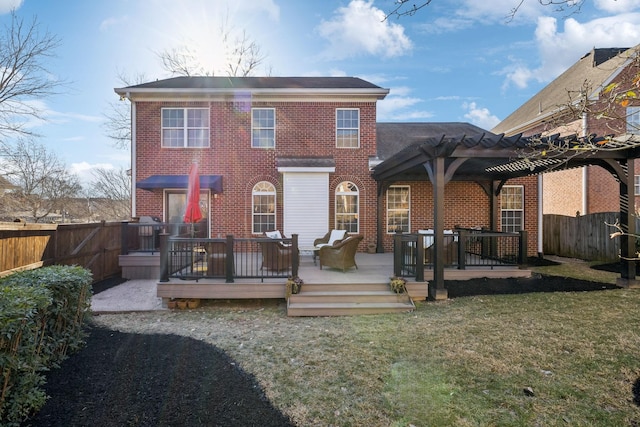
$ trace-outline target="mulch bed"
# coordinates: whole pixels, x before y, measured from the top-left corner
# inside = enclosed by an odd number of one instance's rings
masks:
[[[92,326],[89,331],[86,347],[63,362],[59,369],[53,369],[47,377],[45,391],[51,397],[39,413],[23,426],[222,426],[293,426],[288,418],[274,408],[264,395],[255,378],[242,370],[223,352],[215,347],[194,339],[172,335],[145,335],[122,333]]]

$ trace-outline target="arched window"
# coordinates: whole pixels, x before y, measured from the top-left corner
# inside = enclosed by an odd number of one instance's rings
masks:
[[[274,185],[266,181],[258,182],[253,188],[252,193],[252,233],[259,234],[268,231],[272,231],[276,229],[276,190]]]
[[[345,230],[349,233],[358,233],[359,229],[359,192],[357,187],[353,182],[346,181],[339,184],[336,189],[335,196],[335,217],[336,229]]]

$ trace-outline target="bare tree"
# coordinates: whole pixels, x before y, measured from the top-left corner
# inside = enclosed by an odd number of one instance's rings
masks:
[[[99,168],[91,171],[94,179],[90,186],[89,197],[87,197],[87,203],[90,208],[91,216],[101,220],[122,220],[130,218],[131,212],[131,178],[129,172],[123,168],[117,169],[111,169]]]
[[[3,158],[3,167],[5,176],[11,183],[21,188],[12,194],[18,206],[28,212],[29,219],[39,222],[56,211],[64,212],[66,203],[80,192],[81,188],[78,177],[68,171],[63,162],[53,153],[47,150],[45,146],[37,143],[32,139],[21,139],[11,146],[5,146],[0,149],[0,154]]]
[[[54,50],[59,46],[60,42],[58,38],[47,31],[41,31],[35,17],[30,23],[26,23],[12,11],[10,24],[5,26],[4,32],[0,34],[0,136],[5,137],[20,135],[32,135],[33,133],[27,126],[28,118],[44,120],[43,111],[38,104],[30,101],[41,99],[53,94],[62,82],[54,79],[44,64],[45,60],[54,56]]]
[[[248,36],[245,30],[238,34],[236,30],[229,24],[226,18],[219,28],[220,38],[225,52],[226,64],[222,71],[228,76],[245,77],[253,74],[266,58],[262,53],[259,44]],[[212,76],[218,74],[212,64],[202,64],[193,50],[186,45],[175,48],[169,49],[157,54],[162,63],[164,69],[173,75],[182,76],[192,76],[197,75]]]
[[[109,102],[109,106],[107,110],[104,114],[106,120],[103,124],[106,134],[113,142],[114,147],[121,149],[129,149],[131,141],[131,112],[129,103],[123,98],[118,101]],[[129,86],[143,83],[148,80],[144,74],[138,74],[132,78],[120,72],[117,78],[123,86]]]

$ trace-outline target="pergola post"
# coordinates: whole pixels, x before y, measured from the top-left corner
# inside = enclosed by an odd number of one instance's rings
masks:
[[[445,161],[444,157],[436,157],[432,162],[432,173],[430,177],[432,180],[434,208],[434,279],[429,288],[429,299],[434,300],[446,300],[448,297],[448,292],[444,285],[444,198],[445,176]]]
[[[636,280],[636,245],[636,229],[635,206],[634,178],[635,174],[634,158],[631,158],[621,163],[626,172],[625,176],[620,176],[620,223],[623,233],[620,239],[620,246],[622,262],[624,267],[621,272],[621,276],[617,281],[618,286],[633,288],[640,288],[640,282]]]

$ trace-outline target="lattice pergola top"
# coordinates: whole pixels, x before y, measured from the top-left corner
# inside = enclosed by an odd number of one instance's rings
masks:
[[[428,179],[424,165],[439,157],[444,158],[447,170],[453,162],[457,162],[455,172],[448,176],[448,180],[471,181],[503,180],[546,172],[560,168],[573,168],[591,164],[600,165],[606,161],[640,157],[640,139],[635,135],[628,135],[618,138],[590,136],[578,139],[575,135],[562,137],[558,135],[524,137],[520,135],[506,136],[485,132],[472,135],[431,137],[421,138],[416,135],[410,136],[415,140],[410,142],[401,150],[383,161],[372,169],[372,177],[378,181],[419,181]]]

